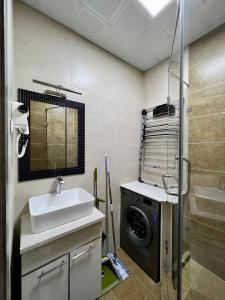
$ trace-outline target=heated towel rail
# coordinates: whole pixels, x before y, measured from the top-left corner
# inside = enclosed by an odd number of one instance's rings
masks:
[[[167,113],[155,115],[152,113],[155,107],[148,109],[143,109],[142,114],[141,139],[140,142],[139,165],[139,181],[158,187],[165,188],[165,180],[162,182],[162,177],[169,173],[170,175],[170,179],[167,178],[167,190],[173,189],[177,189],[177,182],[178,158],[178,149],[179,127],[179,115],[178,113],[179,109],[177,103],[175,103],[175,112],[170,115],[169,108]]]

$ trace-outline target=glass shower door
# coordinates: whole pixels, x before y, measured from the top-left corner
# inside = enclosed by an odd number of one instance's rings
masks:
[[[225,63],[225,25],[224,23],[193,42],[189,46],[189,59],[187,64],[190,86],[187,90],[186,98],[189,103],[183,112],[183,122],[184,128],[183,149],[187,151],[190,164],[190,192],[182,200],[182,206],[180,212],[180,216],[183,227],[181,245],[187,248],[188,255],[180,261],[181,274],[178,275],[182,280],[180,286],[180,292],[185,300],[196,299],[214,299],[221,300],[225,299],[225,71],[224,67]],[[188,37],[189,33],[195,30],[196,23],[188,22],[184,30],[184,36]],[[190,1],[185,1],[184,14],[186,20],[190,17],[191,7]],[[214,19],[216,6],[212,6],[208,18]],[[185,183],[185,169],[182,178]],[[182,85],[184,93],[186,88]]]
[[[179,268],[179,205],[178,193],[180,180],[179,173],[179,167],[180,121],[180,73],[181,65],[183,62],[183,58],[181,58],[180,43],[180,18],[181,18],[179,6],[177,10],[177,15],[175,19],[173,40],[168,68],[168,97],[167,101],[168,105],[167,138],[166,148],[167,154],[167,168],[165,175],[162,176],[164,189],[167,195],[168,218],[167,227],[169,227],[167,239],[168,243],[168,250],[166,270],[166,277],[161,283],[161,290],[165,292],[162,298],[170,300],[181,299],[179,293],[179,278],[178,274]],[[182,253],[186,253],[186,249],[182,249]]]
[[[188,51],[184,49],[183,31],[184,15],[184,0],[179,1],[179,6],[174,34],[173,43],[170,59],[168,73],[168,102],[176,107],[177,140],[178,138],[176,155],[174,157],[175,167],[173,171],[171,171],[168,165],[168,171],[170,171],[167,184],[169,186],[174,184],[174,189],[168,190],[168,202],[170,202],[170,197],[175,197],[172,207],[172,253],[171,274],[172,286],[176,291],[176,298],[180,300],[186,296],[188,288],[188,285],[182,271],[184,266],[186,265],[190,258],[190,254],[188,233],[188,226],[187,219],[183,217],[186,216],[188,208],[188,203],[187,198],[189,191],[189,179],[190,163],[188,159],[187,134],[188,123],[187,112],[188,88],[189,90],[188,77]],[[168,142],[168,154],[169,152],[169,140]],[[172,179],[174,183],[170,183]]]

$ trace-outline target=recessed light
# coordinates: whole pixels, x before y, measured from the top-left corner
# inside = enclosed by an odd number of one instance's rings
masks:
[[[154,17],[163,9],[173,0],[137,0],[152,16],[153,17]]]

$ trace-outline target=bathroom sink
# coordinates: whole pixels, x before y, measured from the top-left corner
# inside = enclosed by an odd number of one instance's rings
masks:
[[[29,208],[31,220],[32,233],[38,233],[81,218],[92,214],[94,206],[94,197],[83,189],[81,188],[75,188],[62,191],[61,194],[51,193],[36,196],[29,198]]]

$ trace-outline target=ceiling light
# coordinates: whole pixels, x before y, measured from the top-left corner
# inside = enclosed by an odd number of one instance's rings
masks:
[[[163,9],[173,0],[137,0],[152,16],[153,17],[154,17]]]

